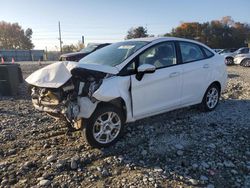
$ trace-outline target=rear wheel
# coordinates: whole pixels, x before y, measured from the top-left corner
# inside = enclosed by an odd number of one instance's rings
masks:
[[[114,144],[116,142],[117,142],[122,135],[124,126],[125,119],[123,114],[121,110],[117,107],[110,105],[106,105],[97,109],[89,119],[85,121],[85,128],[83,131],[84,136],[89,145],[93,147],[100,148],[107,147]]]
[[[200,105],[202,111],[211,111],[215,109],[219,101],[220,95],[220,90],[217,84],[212,84],[207,90],[204,96],[202,101],[201,106]]]
[[[250,67],[250,59],[248,58],[243,60],[242,60],[240,64],[241,66]]]

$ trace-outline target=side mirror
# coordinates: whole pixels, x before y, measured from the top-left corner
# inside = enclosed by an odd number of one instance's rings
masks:
[[[154,73],[156,69],[157,68],[153,65],[149,64],[143,64],[141,65],[137,68],[137,70],[136,79],[140,81],[145,73]]]

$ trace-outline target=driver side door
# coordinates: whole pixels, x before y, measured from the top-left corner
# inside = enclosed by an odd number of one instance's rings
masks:
[[[138,60],[138,66],[145,64],[151,64],[156,67],[156,71],[153,73],[145,73],[141,80],[137,80],[136,75],[131,75],[131,87],[132,101],[133,115],[135,119],[139,119],[173,109],[177,108],[180,104],[181,90],[181,79],[182,71],[181,66],[177,65],[177,57],[176,48],[174,42],[164,42],[155,45],[151,47],[139,55]]]

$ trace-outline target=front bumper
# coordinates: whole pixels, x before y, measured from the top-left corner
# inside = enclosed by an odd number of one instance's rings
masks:
[[[238,57],[234,58],[234,64],[235,64],[239,65],[242,61],[244,58],[245,57]]]

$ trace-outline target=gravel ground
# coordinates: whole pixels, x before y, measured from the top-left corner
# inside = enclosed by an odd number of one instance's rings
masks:
[[[249,68],[233,66],[228,67],[229,77],[227,89],[222,95],[220,103],[214,112],[202,113],[195,107],[191,107],[166,113],[126,125],[125,135],[117,144],[107,149],[100,150],[91,148],[84,142],[80,132],[76,132],[71,136],[65,136],[65,126],[44,114],[34,110],[25,89],[25,84],[20,85],[20,94],[14,98],[0,97],[0,187],[39,187],[43,186],[54,187],[174,187],[205,187],[209,188],[218,187],[250,187],[250,83]],[[40,67],[37,63],[20,63],[24,77]]]

